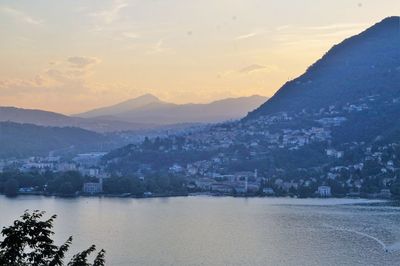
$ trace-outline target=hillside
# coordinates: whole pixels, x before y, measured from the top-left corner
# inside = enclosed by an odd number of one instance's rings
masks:
[[[318,186],[329,185],[332,189],[332,194],[339,196],[359,196],[376,197],[392,188],[400,185],[400,76],[400,30],[399,17],[390,17],[373,26],[362,33],[348,39],[332,48],[325,56],[310,67],[305,74],[286,84],[269,100],[256,110],[240,121],[218,124],[193,133],[177,137],[172,136],[161,139],[147,140],[143,143],[124,147],[111,152],[104,158],[104,163],[111,172],[129,173],[146,171],[151,175],[165,173],[202,178],[231,189],[233,196],[237,183],[228,181],[230,176],[241,175],[244,171],[253,174],[256,168],[259,175],[266,178],[252,181],[252,185],[259,188],[265,185],[272,189],[279,195],[313,196]]]
[[[163,102],[151,94],[147,94],[140,97],[129,100],[116,105],[97,109],[80,114],[76,116],[70,116],[48,111],[10,107],[0,107],[0,122],[11,122],[32,124],[41,126],[60,127],[77,127],[91,131],[102,133],[110,132],[127,131],[161,130],[166,126],[174,128],[180,128],[185,124],[222,122],[226,120],[243,118],[250,111],[261,105],[267,98],[260,96],[256,96],[226,99],[206,104],[185,104],[181,105]]]
[[[11,157],[24,158],[37,155],[46,155],[52,151],[59,153],[72,153],[94,151],[105,151],[118,146],[112,137],[78,128],[66,127],[62,128],[58,127],[45,127],[29,124],[23,124],[8,122],[0,122],[0,158],[9,158]]]
[[[126,131],[130,130],[130,131],[154,128],[155,125],[144,123],[132,123],[121,121],[104,118],[91,119],[72,117],[57,113],[47,111],[9,107],[0,107],[0,122],[5,122],[9,121],[19,123],[24,123],[33,124],[41,126],[62,127],[77,127],[92,131],[103,133],[103,132]]]
[[[332,48],[319,60],[314,64],[301,76],[285,84],[271,99],[249,115],[249,119],[259,115],[267,115],[279,112],[299,112],[303,110],[315,110],[332,105],[341,106],[367,96],[379,95],[386,99],[392,99],[400,96],[400,17],[388,17],[360,34],[347,39]]]

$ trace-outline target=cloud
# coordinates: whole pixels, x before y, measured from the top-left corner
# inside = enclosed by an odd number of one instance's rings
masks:
[[[287,25],[281,26],[275,29],[277,33],[273,40],[278,42],[282,45],[288,46],[305,47],[324,47],[328,42],[335,42],[358,33],[365,29],[369,25],[361,23],[341,23],[337,24],[331,24],[325,25],[309,26]]]
[[[239,40],[246,39],[256,36],[257,34],[256,32],[252,32],[247,34],[237,36],[235,39],[235,40]]]
[[[139,38],[139,35],[133,32],[122,32],[121,35],[126,38],[131,39],[135,39]]]
[[[313,26],[308,26],[288,25],[284,25],[280,26],[275,29],[277,31],[300,31],[298,30],[305,31],[311,31],[309,32],[316,31],[324,31],[324,32],[328,31],[332,31],[348,29],[360,29],[364,27],[366,27],[370,24],[362,23],[335,23],[337,24],[332,24]]]
[[[88,78],[92,72],[91,67],[101,61],[95,57],[75,56],[62,60],[54,61],[49,63],[49,68],[43,70],[33,78],[29,79],[0,79],[0,96],[24,96],[29,97],[35,93],[58,93],[63,95],[75,93],[82,93],[90,90],[90,86]]]
[[[85,68],[99,63],[101,61],[97,58],[93,57],[77,56],[72,56],[74,57],[70,57],[66,60],[70,63],[71,66],[78,68]]]
[[[275,70],[278,68],[275,66],[265,66],[257,64],[253,64],[248,66],[247,66],[239,70],[239,73],[247,74],[251,74],[251,73],[263,71],[264,72],[270,72]]]
[[[120,11],[124,8],[128,6],[128,5],[127,1],[123,0],[113,0],[110,8],[91,13],[91,15],[99,19],[106,24],[109,24],[113,22],[119,18]]]
[[[172,50],[164,46],[164,41],[165,40],[161,39],[156,42],[158,43],[156,43],[150,47],[150,51],[149,49],[148,54],[156,54],[166,52]]]
[[[93,66],[101,61],[97,58],[81,56],[74,56],[49,62],[47,68],[43,69],[35,76],[31,78],[19,79],[4,79],[0,78],[0,102],[6,102],[13,105],[20,106],[38,108],[46,103],[47,108],[63,111],[69,113],[74,113],[84,106],[88,106],[93,104],[110,91],[112,91],[116,84],[105,85],[96,83],[90,78],[94,70]]]
[[[263,30],[256,30],[246,34],[240,35],[234,38],[236,40],[242,40],[252,38],[266,33],[269,31]]]
[[[292,42],[297,39],[301,39],[303,40],[307,37],[317,38],[336,37],[345,37],[354,34],[363,30],[369,24],[357,23],[351,23],[345,24],[333,24],[314,26],[302,26],[286,25],[276,28],[276,30],[279,34],[278,40],[288,40]]]
[[[13,8],[7,7],[0,7],[0,10],[4,13],[9,15],[16,19],[24,22],[28,24],[34,25],[38,25],[43,23],[43,20],[35,18],[32,17],[24,12]]]
[[[319,31],[322,30],[324,31],[329,30],[333,30],[352,29],[359,29],[367,26],[370,24],[362,23],[345,23],[341,24],[334,24],[318,26],[313,26],[303,27],[304,29],[309,30],[315,30]]]

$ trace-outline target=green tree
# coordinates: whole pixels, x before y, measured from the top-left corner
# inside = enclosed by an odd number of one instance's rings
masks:
[[[65,255],[69,248],[72,242],[72,237],[69,237],[65,243],[59,247],[55,245],[51,237],[55,234],[52,230],[54,220],[56,219],[56,215],[51,216],[48,220],[42,220],[44,213],[36,210],[31,213],[27,211],[22,215],[20,220],[14,221],[13,225],[3,228],[1,232],[4,239],[0,244],[0,265],[15,266],[59,266],[64,265],[64,261]],[[87,263],[88,257],[97,248],[93,245],[86,250],[75,255],[67,265],[70,266],[101,266],[105,265],[105,251],[101,250],[95,258],[93,263]]]
[[[65,182],[63,183],[62,183],[59,189],[59,192],[63,194],[64,195],[69,195],[74,193],[75,191],[73,186],[71,182]]]
[[[7,196],[12,197],[17,196],[18,192],[19,185],[17,180],[13,178],[7,180],[4,186],[4,194]]]
[[[391,192],[395,198],[400,198],[400,182],[397,182],[393,184],[390,189]]]

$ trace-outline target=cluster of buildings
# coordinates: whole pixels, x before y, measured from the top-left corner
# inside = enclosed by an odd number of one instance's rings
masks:
[[[333,145],[333,131],[347,122],[347,114],[355,112],[361,112],[369,109],[369,103],[375,101],[377,96],[369,96],[356,103],[349,103],[340,107],[332,106],[311,112],[303,111],[297,114],[280,113],[241,121],[230,122],[208,126],[194,131],[183,132],[179,135],[169,136],[150,143],[154,151],[168,154],[173,158],[175,152],[209,152],[210,156],[204,159],[183,163],[178,159],[164,169],[171,175],[183,176],[187,179],[188,189],[199,192],[207,192],[227,195],[250,195],[255,194],[272,195],[294,193],[305,191],[320,197],[329,197],[338,192],[351,196],[359,196],[363,192],[382,197],[390,197],[389,187],[395,182],[400,171],[400,145],[395,143],[377,146],[368,146],[364,141]],[[38,171],[51,171],[55,172],[78,171],[84,176],[96,178],[96,182],[84,183],[83,193],[95,194],[103,192],[103,179],[110,177],[109,168],[100,160],[106,153],[87,153],[78,155],[71,160],[67,161],[55,156],[41,157],[34,157],[22,160],[12,160],[0,161],[0,170],[12,165],[17,167],[21,172]],[[301,169],[281,169],[276,167],[260,174],[256,171],[240,171],[230,166],[239,162],[252,161],[261,162],[274,159],[274,153],[281,151],[297,151],[311,144],[320,147],[324,165]],[[139,172],[155,173],[150,163],[142,163]],[[289,178],[289,170],[301,171],[307,175]],[[132,145],[133,150],[145,151],[144,143]],[[353,154],[350,160],[345,158],[349,154]]]
[[[9,159],[0,161],[0,172],[3,172],[7,167],[18,170],[23,173],[36,172],[40,173],[51,172],[55,173],[73,171],[77,171],[83,176],[94,178],[98,181],[85,183],[83,184],[82,192],[89,194],[95,194],[103,192],[103,179],[111,176],[109,175],[101,164],[101,158],[107,153],[101,152],[93,152],[91,153],[79,154],[71,160],[66,160],[58,156],[34,157],[23,159]],[[21,188],[20,193],[29,193],[33,192],[33,188]]]
[[[297,190],[300,186],[310,186],[310,184],[301,179],[299,182],[291,181],[285,181],[279,178],[270,183],[273,180],[258,176],[256,169],[255,172],[240,172],[230,175],[221,175],[191,179],[192,183],[189,186],[190,189],[202,192],[227,195],[258,195],[271,196],[280,195],[279,191],[283,192],[287,194]],[[332,195],[331,187],[327,185],[322,185],[317,187],[312,196],[325,197],[331,197]]]
[[[389,188],[397,179],[400,155],[393,154],[388,157],[387,152],[390,147],[383,146],[375,147],[366,147],[366,143],[360,142],[345,143],[333,147],[333,131],[347,122],[347,114],[355,112],[361,112],[369,109],[369,103],[375,101],[377,96],[371,96],[361,99],[356,103],[349,103],[339,107],[333,105],[308,114],[304,109],[300,114],[281,113],[268,116],[260,116],[255,119],[226,123],[208,128],[195,134],[186,135],[182,147],[184,151],[218,151],[207,159],[193,162],[183,165],[178,161],[169,166],[169,173],[186,176],[191,180],[196,179],[194,185],[201,190],[225,193],[239,193],[265,190],[266,194],[271,194],[277,189],[287,192],[297,190],[303,187],[316,187],[316,195],[327,197],[333,194],[330,186],[326,185],[326,181],[334,181],[337,186],[348,195],[359,196],[363,191],[372,195],[386,197],[390,194]],[[249,159],[260,159],[271,158],[274,151],[278,151],[282,149],[291,150],[298,150],[312,143],[321,143],[321,153],[326,156],[326,165],[303,170],[310,173],[312,177],[294,180],[286,179],[285,174],[286,169],[271,169],[278,175],[273,175],[267,178],[273,181],[275,187],[268,187],[262,186],[262,177],[254,178],[254,174],[249,174],[247,182],[236,178],[240,173],[227,170],[228,166],[233,163]],[[379,181],[374,193],[370,193],[362,187],[371,186],[367,181],[378,177]],[[378,173],[369,173],[364,166],[373,160],[380,168]],[[313,125],[301,127],[301,123],[291,127],[293,121],[304,119],[308,121],[314,121]],[[360,158],[356,158],[352,155],[346,159],[345,155],[353,154],[355,150],[361,150]],[[164,147],[163,152],[173,152],[177,147],[170,149]],[[398,144],[391,143],[392,148]]]

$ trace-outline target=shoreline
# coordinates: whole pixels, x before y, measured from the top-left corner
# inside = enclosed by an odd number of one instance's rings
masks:
[[[335,196],[329,197],[309,197],[301,198],[294,196],[284,195],[286,196],[273,196],[251,195],[234,195],[219,193],[202,192],[190,193],[178,193],[156,194],[144,196],[131,195],[130,193],[118,194],[89,194],[79,193],[70,195],[54,194],[48,194],[40,192],[33,192],[29,193],[18,193],[18,195],[10,197],[4,194],[0,194],[10,199],[15,198],[22,196],[38,196],[60,198],[114,198],[145,199],[161,198],[192,197],[199,197],[222,198],[251,198],[288,199],[299,200],[326,199],[336,200],[340,199],[357,200],[364,200],[375,201],[375,203],[384,202],[398,202],[400,199],[392,198],[364,197],[356,197],[352,196],[336,197]]]

